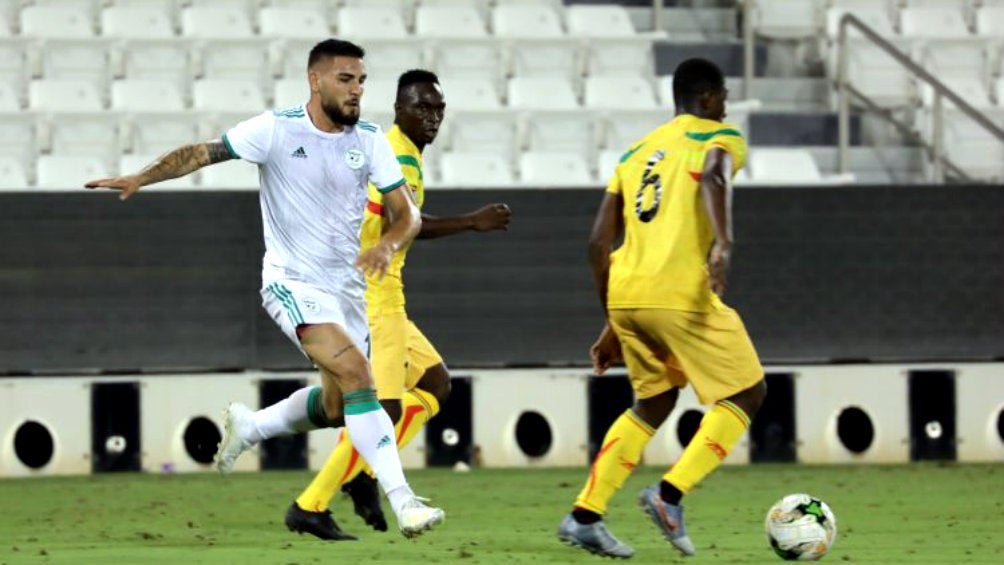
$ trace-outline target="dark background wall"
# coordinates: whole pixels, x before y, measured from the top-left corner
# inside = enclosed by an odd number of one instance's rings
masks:
[[[64,193],[0,195],[0,373],[184,370],[305,367],[305,362],[261,310],[258,289],[262,243],[256,192],[179,193],[150,190],[123,204],[110,195]],[[903,361],[1004,359],[1004,191],[999,187],[855,187],[741,188],[735,195],[737,246],[726,300],[740,311],[764,359],[769,362]],[[506,233],[470,234],[414,244],[405,273],[410,314],[453,366],[586,365],[586,351],[602,321],[586,260],[585,243],[601,194],[600,190],[434,190],[428,194],[426,210],[436,215],[467,211],[489,202],[506,201],[514,211],[512,226]]]

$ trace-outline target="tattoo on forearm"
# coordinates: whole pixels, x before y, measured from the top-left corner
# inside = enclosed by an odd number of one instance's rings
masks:
[[[339,357],[352,348],[352,344],[349,344],[344,347],[340,350],[335,353],[333,357],[337,359]]]
[[[212,164],[232,159],[232,157],[225,144],[221,141],[213,141],[207,143],[206,146],[208,152],[209,164]]]

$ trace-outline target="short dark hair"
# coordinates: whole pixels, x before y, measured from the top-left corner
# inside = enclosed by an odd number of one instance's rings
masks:
[[[404,89],[414,84],[420,84],[424,83],[439,84],[438,76],[433,72],[422,69],[411,69],[400,75],[397,86],[397,94],[400,95]]]
[[[308,59],[308,68],[312,67],[323,58],[341,56],[363,59],[366,53],[363,48],[349,41],[342,40],[331,38],[318,43],[311,49]]]
[[[714,63],[708,60],[700,58],[693,58],[681,62],[676,68],[673,75],[673,93],[676,106],[681,107],[694,103],[698,97],[708,91],[724,89],[724,77],[720,68]]]

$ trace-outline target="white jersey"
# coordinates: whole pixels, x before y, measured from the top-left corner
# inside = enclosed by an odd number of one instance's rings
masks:
[[[223,140],[232,156],[258,164],[261,188],[260,197],[266,251],[263,260],[263,288],[276,281],[297,281],[353,299],[363,300],[366,279],[354,265],[360,250],[360,231],[367,200],[367,186],[370,181],[384,193],[404,185],[403,175],[390,144],[378,126],[362,121],[337,133],[322,132],[312,124],[304,105],[287,109],[266,112],[238,124],[224,134]]]

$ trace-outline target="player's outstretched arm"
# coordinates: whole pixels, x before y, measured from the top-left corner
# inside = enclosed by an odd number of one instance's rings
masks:
[[[730,263],[733,244],[732,216],[731,212],[732,192],[730,180],[733,166],[731,154],[721,148],[712,148],[707,154],[701,181],[701,191],[715,235],[715,243],[708,257],[709,284],[712,291],[721,296],[726,289],[726,272]]]
[[[624,228],[622,215],[623,195],[606,192],[595,219],[588,245],[590,264],[602,307],[606,314],[607,302],[607,292],[610,262],[609,256],[617,240],[621,237]],[[622,357],[619,341],[608,322],[589,352],[595,374],[602,374]]]
[[[439,217],[425,214],[421,215],[421,229],[417,237],[421,239],[429,239],[447,236],[469,230],[482,231],[507,230],[512,213],[508,206],[504,202],[487,205],[467,214],[452,216]]]
[[[403,186],[383,194],[384,209],[388,211],[389,225],[385,228],[379,243],[360,254],[355,265],[369,275],[376,275],[379,279],[384,276],[394,253],[409,243],[419,232],[421,225],[421,217],[418,209],[410,195],[410,190]]]
[[[85,189],[106,188],[120,191],[120,199],[125,200],[143,186],[186,175],[206,166],[233,158],[221,139],[208,142],[184,145],[166,153],[148,165],[136,174],[90,181],[85,184]]]

